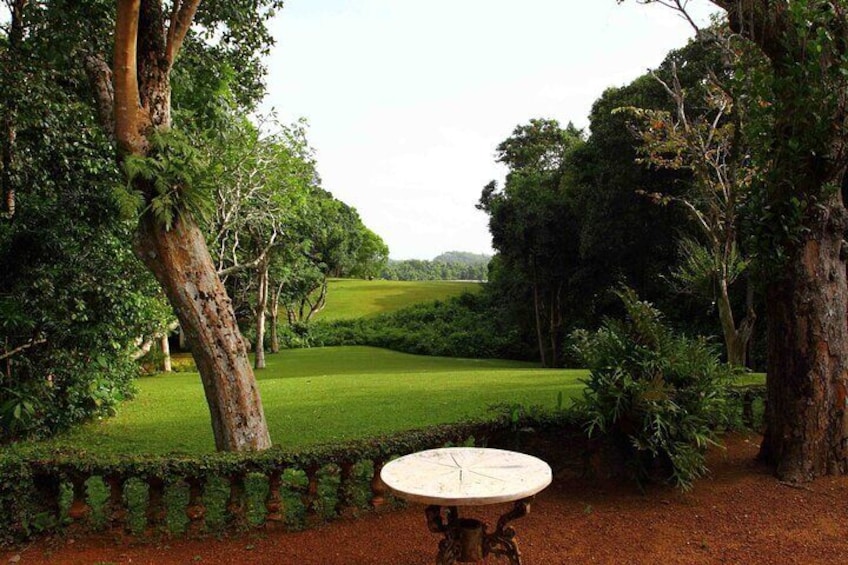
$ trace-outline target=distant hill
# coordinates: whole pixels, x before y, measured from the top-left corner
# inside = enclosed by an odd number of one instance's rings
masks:
[[[492,257],[490,255],[482,254],[477,254],[469,252],[455,251],[448,251],[439,255],[432,260],[433,262],[450,263],[469,265],[488,265],[488,264]]]
[[[455,251],[449,251],[439,255],[431,261],[414,259],[406,260],[390,260],[381,273],[379,278],[387,280],[417,281],[436,280],[461,280],[484,281],[488,278],[488,264],[491,257],[487,255]]]

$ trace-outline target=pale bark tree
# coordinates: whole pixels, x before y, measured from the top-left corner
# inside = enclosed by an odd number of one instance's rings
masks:
[[[742,150],[740,115],[734,112],[735,100],[716,73],[711,71],[705,79],[701,113],[692,113],[686,91],[680,81],[677,65],[672,61],[669,81],[652,72],[652,76],[663,88],[673,103],[674,111],[630,107],[621,109],[636,118],[629,127],[642,143],[640,162],[662,169],[691,171],[693,180],[691,190],[681,196],[657,193],[645,194],[654,202],[662,204],[677,204],[684,208],[701,236],[699,242],[686,237],[681,243],[682,265],[671,275],[682,290],[701,294],[715,302],[724,339],[728,363],[744,366],[745,356],[756,318],[752,304],[748,305],[747,313],[737,325],[731,301],[730,286],[748,266],[739,249],[739,212],[756,172]]]
[[[294,226],[300,222],[298,217],[307,198],[307,190],[314,177],[314,166],[311,156],[312,151],[306,142],[304,124],[283,125],[265,119],[259,127],[237,119],[227,131],[221,132],[209,147],[209,158],[220,172],[215,191],[216,212],[212,224],[210,242],[215,250],[219,274],[226,277],[235,276],[227,284],[253,294],[253,321],[256,333],[254,369],[265,368],[265,332],[270,296],[271,267],[283,247],[293,245],[293,240],[298,239]],[[271,314],[272,343],[276,337],[276,312]],[[270,134],[260,135],[269,126],[277,130]],[[250,273],[251,279],[244,277],[245,272]]]

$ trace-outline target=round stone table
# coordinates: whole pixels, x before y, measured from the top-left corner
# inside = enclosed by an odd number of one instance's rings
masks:
[[[428,505],[425,511],[430,532],[443,534],[444,539],[440,541],[437,561],[439,565],[480,561],[490,554],[505,556],[512,565],[520,565],[521,561],[514,529],[506,523],[528,514],[533,496],[551,484],[552,474],[549,465],[538,458],[515,452],[496,449],[458,447],[437,449],[414,453],[389,462],[381,471],[381,479],[391,492],[403,499]],[[458,506],[477,506],[515,501],[513,508],[501,517],[494,531],[488,532],[485,524],[477,520],[458,516]]]

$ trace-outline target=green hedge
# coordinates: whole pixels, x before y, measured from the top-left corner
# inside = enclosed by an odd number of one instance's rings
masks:
[[[61,531],[69,522],[56,520],[55,509],[69,505],[69,484],[74,476],[93,477],[117,476],[143,481],[154,477],[169,485],[180,484],[188,477],[221,483],[233,475],[269,474],[280,471],[299,471],[301,476],[298,483],[291,488],[297,492],[291,503],[298,504],[306,486],[305,470],[317,470],[333,464],[385,462],[396,456],[451,444],[468,444],[487,445],[525,451],[547,458],[534,450],[540,447],[533,439],[554,438],[561,456],[563,451],[575,456],[584,454],[588,444],[581,441],[582,433],[574,412],[561,410],[546,412],[517,405],[496,407],[490,419],[438,426],[360,440],[316,446],[292,451],[275,448],[260,452],[244,453],[216,453],[200,456],[100,456],[81,451],[50,451],[10,446],[0,453],[0,545],[8,545],[49,531]],[[765,389],[761,386],[739,388],[734,394],[740,414],[745,412],[744,402],[750,406],[764,397]],[[89,494],[90,500],[99,497],[101,508],[93,508],[92,528],[102,526],[105,520],[103,506],[107,494],[102,487],[99,495]],[[53,485],[49,501],[36,488],[36,477],[47,478]],[[129,499],[143,497],[137,493],[133,495],[128,487],[125,493],[130,507],[133,503]],[[218,520],[218,526],[210,524],[210,529],[227,527],[226,520]],[[185,503],[175,511],[185,520]],[[331,510],[323,518],[332,517]]]

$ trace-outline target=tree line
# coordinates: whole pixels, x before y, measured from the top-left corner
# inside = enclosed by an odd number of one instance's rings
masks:
[[[380,272],[379,278],[389,280],[413,281],[418,280],[463,280],[486,281],[488,277],[488,265],[491,257],[484,254],[477,254],[465,252],[446,252],[430,260],[409,259],[405,260],[389,260]]]

